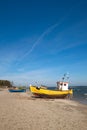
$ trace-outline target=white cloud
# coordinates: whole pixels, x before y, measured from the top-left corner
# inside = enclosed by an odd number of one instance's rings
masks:
[[[36,81],[38,83],[41,84],[45,84],[50,85],[55,84],[58,79],[62,77],[59,76],[62,76],[60,75],[64,73],[60,72],[61,71],[63,67],[61,67],[55,68],[57,67],[53,68],[40,69],[27,72],[21,73],[6,74],[5,76],[0,77],[0,79],[6,79],[14,82],[14,83],[23,85],[33,83],[34,85]]]

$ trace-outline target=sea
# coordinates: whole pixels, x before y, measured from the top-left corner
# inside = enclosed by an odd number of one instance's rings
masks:
[[[73,95],[71,100],[74,100],[82,104],[83,104],[87,105],[87,86],[79,86],[71,87],[72,86],[68,87],[73,89]],[[52,89],[52,90],[56,88],[54,87],[48,87],[48,89]]]
[[[87,105],[87,86],[78,86],[76,87],[72,87],[73,91],[73,96],[72,100],[75,100],[83,104]]]

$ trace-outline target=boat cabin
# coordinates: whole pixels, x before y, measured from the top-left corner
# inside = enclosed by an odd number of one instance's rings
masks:
[[[68,82],[59,81],[58,83],[57,81],[57,89],[60,90],[68,90]]]

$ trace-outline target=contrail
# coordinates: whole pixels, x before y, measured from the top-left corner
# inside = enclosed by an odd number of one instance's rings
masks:
[[[72,6],[65,16],[61,18],[60,22],[55,24],[51,26],[43,32],[40,36],[32,46],[30,50],[25,53],[20,60],[21,60],[25,57],[31,53],[32,53],[32,52],[34,49],[40,42],[45,36],[46,35],[53,31],[53,29],[54,29],[64,22],[64,21],[70,14],[75,6],[76,5]],[[79,5],[81,3],[79,2],[77,5]]]
[[[54,29],[60,25],[60,23],[61,25],[65,18],[65,15],[62,19],[61,21],[60,19],[60,22],[55,24],[51,26],[43,32],[40,36],[32,46],[30,50],[25,53],[20,59],[19,61],[20,61],[25,58],[25,57],[31,53],[32,53],[32,52],[34,49],[40,42],[46,35],[53,31],[53,29]]]
[[[36,41],[28,52],[26,52],[24,56],[21,58],[23,58],[30,54],[30,52],[31,54],[34,49],[40,42],[45,36],[46,35],[48,34],[59,25],[61,24],[59,23],[60,24],[57,23],[55,24],[50,27],[45,31],[41,34],[41,35]]]
[[[18,62],[15,64],[19,64],[19,62],[25,58],[25,57],[31,53],[32,53],[32,52],[34,49],[40,42],[45,36],[46,35],[50,33],[51,31],[52,33],[52,30],[59,26],[62,22],[58,22],[60,23],[57,23],[51,26],[43,32],[40,36],[35,42],[32,46],[30,50],[25,53],[22,57],[21,56],[19,60],[18,58]]]
[[[48,34],[59,25],[61,24],[59,23],[57,23],[51,26],[43,32],[40,36],[32,46],[30,50],[25,53],[22,57],[20,57],[16,63],[17,66],[25,57],[31,53],[32,53],[32,52],[34,49],[40,42],[45,36],[46,35]]]

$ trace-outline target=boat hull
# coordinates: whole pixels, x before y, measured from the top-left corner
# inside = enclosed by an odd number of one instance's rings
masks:
[[[26,89],[9,89],[9,92],[26,92]]]
[[[57,90],[52,90],[40,88],[34,86],[30,86],[30,90],[34,96],[38,97],[42,97],[53,98],[62,98],[71,97],[73,93],[73,90],[72,89],[68,90],[61,91]]]

